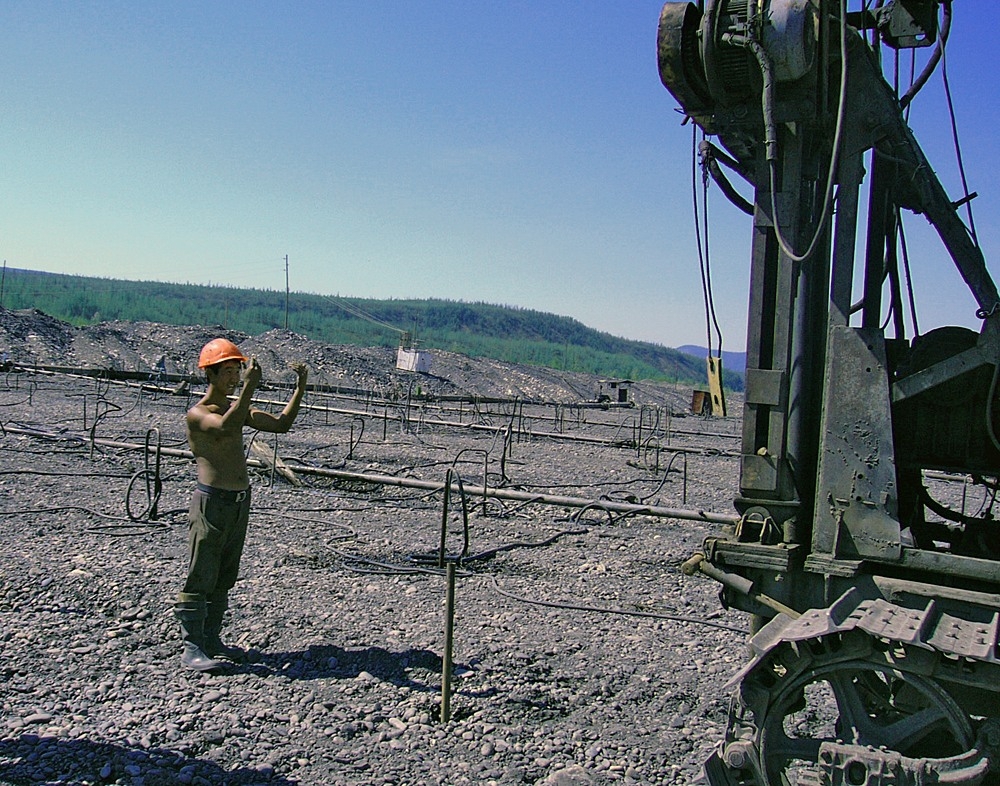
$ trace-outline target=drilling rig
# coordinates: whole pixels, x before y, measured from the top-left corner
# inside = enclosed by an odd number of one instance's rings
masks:
[[[736,525],[708,539],[684,569],[720,581],[722,603],[751,614],[751,658],[732,680],[733,693],[725,736],[704,765],[711,786],[851,786],[1000,783],[1000,526],[991,513],[1000,478],[1000,298],[974,233],[960,215],[971,194],[950,199],[905,120],[907,107],[945,48],[952,15],[951,0],[877,0],[851,12],[845,0],[705,0],[664,4],[657,32],[660,79],[701,133],[701,165],[751,218],[746,381]],[[980,330],[942,325],[919,334],[904,318],[907,279],[900,224],[904,211],[920,214],[933,226],[950,261],[975,300]],[[903,95],[883,77],[882,53],[927,46],[928,66]],[[974,514],[934,496],[934,478],[957,478],[982,487],[986,503]],[[732,186],[725,167],[754,191],[752,202]]]

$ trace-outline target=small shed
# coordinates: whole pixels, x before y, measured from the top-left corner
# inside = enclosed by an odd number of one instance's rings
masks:
[[[631,380],[610,379],[603,379],[599,381],[599,388],[597,401],[602,403],[609,402],[613,402],[623,404],[629,403],[631,399],[630,395],[632,382]]]
[[[424,373],[429,373],[431,366],[431,355],[426,352],[419,351],[411,333],[407,332],[402,334],[397,352],[397,359],[396,366],[397,370]]]
[[[712,409],[711,396],[708,390],[700,389],[694,389],[692,392],[691,405],[690,410],[692,414],[699,415],[712,415]]]
[[[397,359],[396,366],[397,370],[425,373],[429,373],[431,366],[431,358],[429,353],[418,351],[414,349],[407,349],[399,348],[397,352]]]

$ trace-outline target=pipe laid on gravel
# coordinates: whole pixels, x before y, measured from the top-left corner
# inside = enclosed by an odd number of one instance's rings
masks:
[[[585,508],[614,513],[639,515],[722,524],[734,524],[739,522],[739,515],[715,513],[705,511],[547,494],[538,494],[498,488],[467,486],[464,492],[471,497],[486,497],[572,508]],[[431,491],[439,491],[445,489],[445,483],[382,475],[352,472],[300,465],[289,464],[288,468],[294,472],[332,478]],[[70,435],[11,426],[3,426],[6,432],[56,441],[64,441],[130,450],[147,451],[147,445],[74,435]],[[160,455],[193,459],[193,454],[188,450],[159,447]],[[260,468],[265,466],[260,460],[249,459],[247,464]],[[452,489],[459,491],[458,484],[452,484]]]
[[[141,389],[169,395],[175,393],[173,389],[152,383],[147,372],[116,372],[104,369],[88,369],[52,366],[17,366],[19,370],[30,371],[41,375],[92,378],[133,388],[135,382],[139,382]],[[552,431],[530,431],[525,436],[563,441],[626,447],[636,447],[630,440],[614,439]],[[405,423],[408,416],[340,407],[303,403],[300,410],[388,420]],[[497,426],[471,422],[465,423],[439,419],[421,419],[420,425],[463,429],[471,431],[496,432]],[[671,445],[667,449],[676,453],[702,454],[709,453],[732,457],[740,456],[738,451]],[[555,402],[522,400],[521,403],[533,406],[563,406],[580,409],[607,408],[609,403],[579,402],[562,405]],[[739,434],[695,431],[679,429],[672,433],[679,436],[705,436],[739,439]],[[516,400],[508,398],[470,397],[468,402],[511,404]],[[372,402],[374,406],[401,407],[408,402],[400,400],[392,401],[383,399]],[[254,396],[253,403],[283,406],[283,402]],[[450,400],[467,400],[462,398],[443,396],[425,403],[445,403]],[[371,392],[360,389],[344,388],[343,393],[348,396]],[[187,375],[173,374],[164,378],[190,381],[197,378]],[[341,395],[311,387],[311,392],[327,395]],[[530,415],[531,420],[548,420],[549,416]],[[593,423],[605,427],[620,427],[622,425]],[[630,408],[610,402],[612,408]],[[284,387],[284,383],[269,383],[276,388]]]

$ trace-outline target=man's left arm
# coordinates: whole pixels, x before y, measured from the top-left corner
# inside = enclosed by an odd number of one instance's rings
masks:
[[[287,433],[290,429],[297,416],[303,396],[306,390],[308,370],[304,364],[296,363],[291,366],[298,376],[296,387],[291,397],[280,414],[276,415],[252,408],[247,416],[246,425],[257,430],[270,433]]]

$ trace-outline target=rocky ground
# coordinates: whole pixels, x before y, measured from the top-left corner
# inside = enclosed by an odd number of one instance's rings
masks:
[[[21,367],[0,377],[0,784],[440,784],[691,784],[724,728],[729,700],[724,685],[745,657],[745,619],[720,608],[714,583],[682,576],[680,565],[718,525],[699,520],[697,510],[730,515],[736,480],[737,419],[685,417],[691,389],[645,383],[634,385],[635,408],[592,407],[595,380],[433,352],[432,376],[397,372],[389,350],[322,346],[285,332],[233,339],[260,358],[270,383],[259,405],[283,401],[287,360],[304,359],[329,392],[312,392],[292,434],[253,439],[254,505],[249,543],[224,636],[251,651],[252,659],[221,674],[201,675],[179,668],[179,633],[169,610],[185,570],[186,508],[195,473],[183,437],[183,414],[199,390],[172,396],[168,387],[90,379],[33,366],[151,369],[164,357],[168,373],[185,373],[214,329],[116,324],[77,330],[39,314],[0,312],[0,350]],[[448,557],[464,556],[456,571],[451,716],[441,719],[447,578],[433,560],[445,520]],[[411,395],[417,385],[423,394],[508,396],[508,402],[426,401]],[[451,495],[447,518],[439,485],[451,468],[474,493]],[[263,461],[275,452],[294,469],[297,486]],[[664,507],[692,513],[682,518],[659,515]]]

